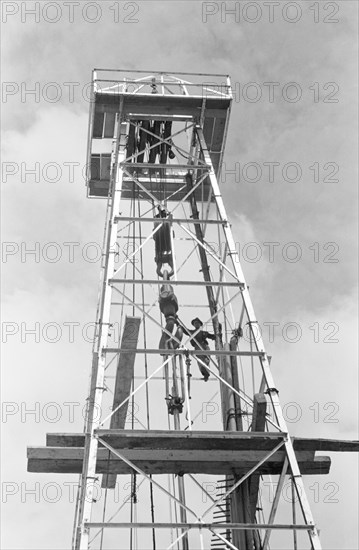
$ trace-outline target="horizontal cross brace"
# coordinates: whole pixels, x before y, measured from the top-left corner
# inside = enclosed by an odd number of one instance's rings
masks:
[[[201,224],[205,225],[207,224],[224,225],[228,223],[227,221],[216,220],[206,219],[178,218],[151,218],[139,217],[131,216],[133,217],[125,216],[115,216],[115,222],[124,221],[137,222],[135,221],[142,222],[148,222],[152,223],[156,222],[167,223],[186,223]]]
[[[169,120],[180,121],[193,121],[193,115],[176,115],[164,114],[166,115],[160,114],[150,114],[132,113],[128,113],[125,119],[138,120],[160,120],[165,121]]]
[[[165,349],[167,350],[160,349],[148,348],[146,349],[142,348],[134,350],[119,348],[106,347],[102,349],[104,353],[120,353],[118,352],[127,353],[133,352],[141,354],[174,355],[182,354],[195,355],[231,356],[237,356],[264,357],[264,352],[229,351],[223,350],[201,350],[173,349]]]
[[[243,283],[235,282],[213,281],[189,281],[173,280],[163,281],[155,279],[119,279],[115,278],[109,280],[109,284],[117,284],[121,283],[132,284],[161,284],[159,285],[167,284],[181,286],[210,286],[233,287],[244,287]]]
[[[125,161],[120,164],[126,168],[137,169],[146,169],[146,168],[158,171],[165,169],[168,170],[205,170],[210,171],[210,166],[203,164],[199,165],[177,164],[160,164],[148,163],[142,162],[144,163],[139,163],[125,162]]]
[[[222,529],[245,530],[261,529],[294,530],[303,530],[310,531],[315,526],[299,524],[280,524],[236,523],[162,523],[158,522],[150,523],[116,523],[91,522],[85,523],[85,527],[92,528],[146,528],[151,529],[156,528],[173,529],[171,528],[203,529],[218,530]]]

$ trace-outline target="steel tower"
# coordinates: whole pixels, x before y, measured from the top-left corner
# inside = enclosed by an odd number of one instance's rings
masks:
[[[229,76],[217,75],[112,70],[94,70],[88,136],[88,197],[107,200],[101,279],[84,434],[47,434],[46,447],[28,448],[28,471],[80,474],[73,535],[73,549],[228,548],[243,550],[265,550],[271,541],[275,548],[322,548],[305,491],[302,475],[329,473],[330,457],[314,456],[317,450],[358,450],[357,442],[290,438],[270,366],[221,195],[219,181],[232,101]],[[288,483],[292,498],[284,501],[281,494]]]

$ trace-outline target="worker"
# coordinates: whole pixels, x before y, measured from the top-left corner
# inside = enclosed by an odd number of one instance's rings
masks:
[[[190,322],[194,326],[194,330],[189,330],[177,319],[178,325],[182,328],[183,332],[189,336],[192,336],[195,332],[196,334],[194,337],[190,339],[190,342],[193,347],[198,350],[210,350],[207,339],[215,340],[215,335],[201,329],[203,322],[197,317]],[[201,363],[205,363],[208,367],[210,362],[210,357],[207,355],[198,355],[196,357],[198,366],[200,371],[203,376],[204,381],[207,382],[210,374],[206,367]]]
[[[167,164],[167,155],[171,159],[175,159],[175,155],[172,150],[172,139],[170,138],[172,131],[172,121],[165,121],[162,128],[162,136],[161,134],[162,139],[167,140],[167,143],[163,142],[161,143],[160,164]]]
[[[150,121],[148,120],[141,120],[143,121],[139,121],[139,138],[137,144],[137,148],[138,152],[137,161],[135,162],[141,163],[145,162],[144,161],[144,154],[146,149],[146,145],[149,140],[150,136],[149,136],[148,132],[150,129]]]
[[[153,236],[155,243],[155,261],[157,265],[156,272],[158,276],[163,277],[161,270],[164,264],[168,264],[171,268],[171,270],[168,274],[168,279],[174,274],[171,236],[171,227],[169,223],[162,223],[161,227],[156,232]],[[158,213],[155,217],[156,219],[167,218],[168,214],[165,208],[158,206]],[[158,227],[159,222],[155,222],[154,228]]]
[[[156,163],[157,155],[160,155],[161,149],[159,144],[161,135],[162,123],[160,120],[154,120],[150,128],[151,135],[148,135],[148,141],[150,145],[149,156],[149,163]]]
[[[178,325],[173,339],[171,335],[176,324],[176,316],[178,309],[178,301],[171,284],[165,284],[161,286],[159,298],[159,304],[161,313],[165,316],[166,324],[165,328],[167,332],[163,331],[159,345],[159,349],[163,350],[171,348],[176,349],[178,348],[183,336],[183,328]],[[166,355],[164,353],[160,355]]]

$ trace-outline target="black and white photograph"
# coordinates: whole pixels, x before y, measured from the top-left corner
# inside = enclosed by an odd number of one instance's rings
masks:
[[[358,213],[358,0],[228,0],[1,0],[1,550],[359,550]]]

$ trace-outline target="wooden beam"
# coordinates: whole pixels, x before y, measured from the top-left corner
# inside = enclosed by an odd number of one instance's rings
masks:
[[[266,413],[267,407],[267,403],[266,398],[264,393],[258,393],[254,395],[253,404],[252,429],[252,432],[264,432],[265,428]]]
[[[130,461],[146,461],[153,462],[158,461],[209,462],[218,462],[247,463],[251,462],[255,463],[261,461],[269,453],[266,451],[259,451],[247,450],[243,451],[231,450],[214,450],[210,453],[206,450],[202,450],[194,449],[190,450],[176,449],[150,449],[137,448],[133,449],[121,449],[121,454]],[[45,460],[49,459],[60,460],[82,460],[84,451],[83,447],[28,447],[28,458],[33,459]],[[314,460],[314,451],[300,451],[296,453],[298,461],[302,462],[306,462]],[[276,462],[283,461],[285,455],[284,451],[280,450],[268,458],[267,462]],[[108,450],[103,448],[98,448],[98,460],[102,461],[108,459]],[[111,460],[115,460],[115,456],[111,454]]]
[[[214,460],[205,462],[199,461],[168,460],[144,461],[136,460],[136,466],[148,474],[175,474],[179,475],[186,474],[231,475],[243,475],[256,465],[256,462],[239,462],[223,461],[215,462]],[[29,458],[28,463],[28,472],[58,473],[79,474],[82,470],[82,460],[74,458],[69,459],[61,458]],[[97,460],[96,469],[96,473],[101,474],[111,474],[123,475],[132,473],[132,468],[121,460],[115,458],[111,461],[105,460]],[[312,460],[298,463],[302,474],[311,474],[316,475],[329,473],[330,465],[330,458],[321,456]],[[266,462],[259,468],[259,472],[263,475],[279,475],[283,466],[283,460],[276,462]]]
[[[246,432],[184,431],[150,430],[124,430],[96,430],[99,436],[113,447],[118,449],[131,448],[169,449],[174,450],[178,449],[219,450],[260,450],[269,451],[275,448],[283,439],[286,435],[279,432],[251,433]],[[60,447],[83,447],[85,439],[84,434],[48,433],[46,440],[47,446]]]
[[[266,397],[264,393],[258,393],[254,395],[253,406],[252,427],[252,431],[260,432],[264,432],[265,428],[267,404]],[[249,480],[249,498],[251,518],[252,521],[255,522],[257,504],[259,491],[260,479],[260,474],[254,473]]]
[[[271,450],[287,435],[280,432],[234,432],[212,431],[184,431],[170,432],[166,430],[119,430],[98,430],[97,433],[107,442],[116,448],[131,448],[140,446],[142,448],[179,448],[188,449],[195,448],[200,449]],[[359,441],[293,437],[294,450],[305,450],[341,452],[359,452]],[[48,433],[46,437],[46,445],[58,447],[80,447],[84,445],[85,437],[83,433]]]
[[[348,452],[359,452],[359,440],[348,440],[326,439],[318,438],[320,439],[307,438],[293,437],[294,447],[295,450],[306,450],[313,449],[316,451]]]
[[[134,367],[136,355],[134,351],[132,352],[121,352],[119,358],[117,366],[112,410],[114,410],[130,395],[134,374]],[[138,342],[139,329],[141,318],[137,317],[126,316],[121,343],[121,348],[136,350]],[[124,429],[128,409],[129,401],[125,401],[127,402],[111,416],[110,429]],[[111,474],[103,476],[102,483],[102,488],[115,488],[116,482],[116,475]],[[108,453],[109,460],[112,457],[108,451]]]

